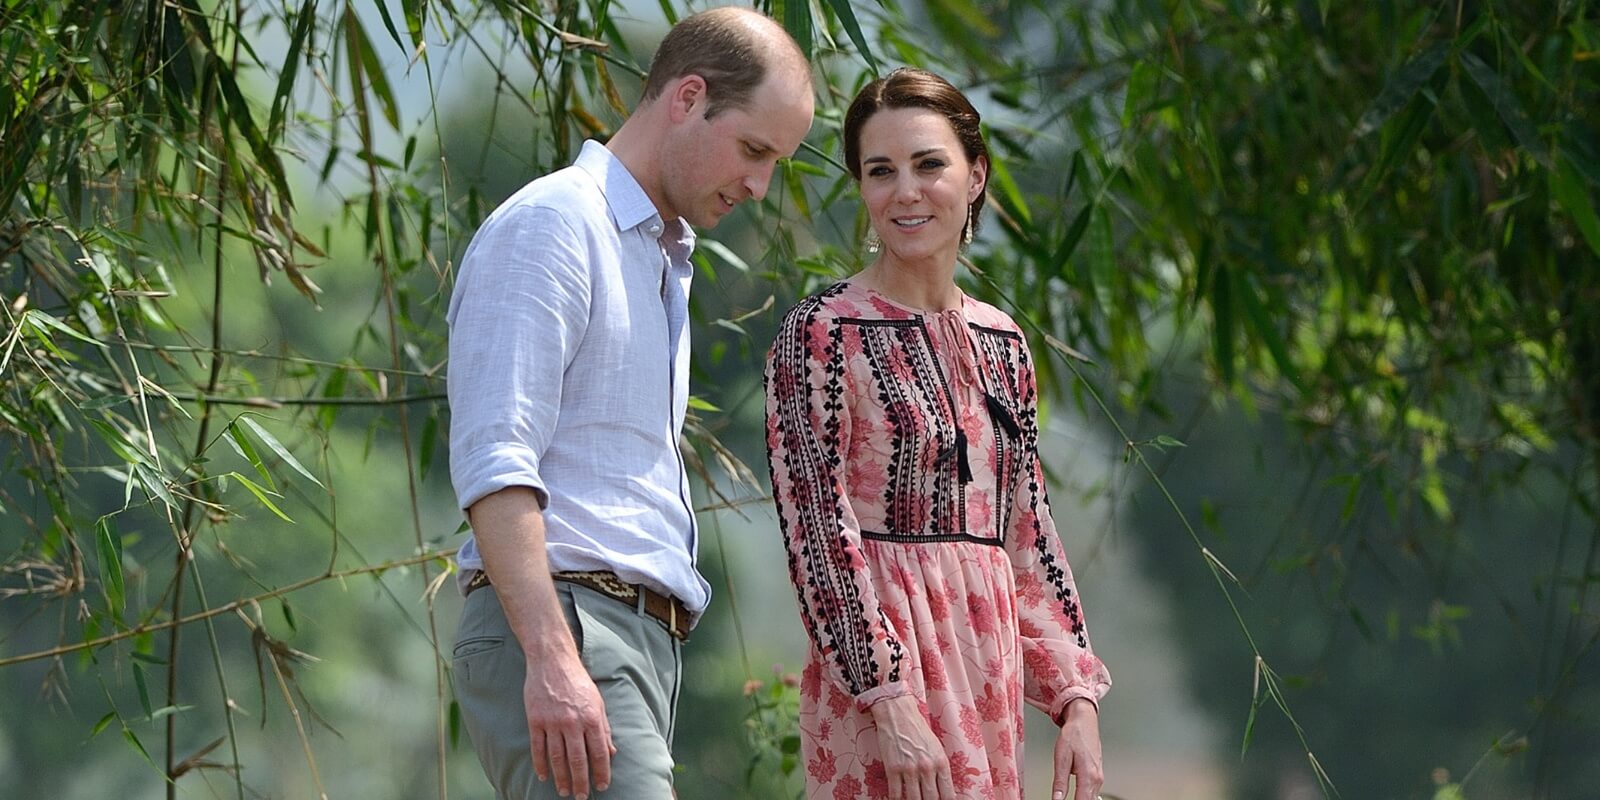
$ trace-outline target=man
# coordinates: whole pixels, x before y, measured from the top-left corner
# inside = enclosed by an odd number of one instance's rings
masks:
[[[450,308],[451,475],[474,532],[458,556],[465,602],[454,655],[456,696],[469,734],[499,798],[589,797],[658,800],[672,796],[671,736],[681,668],[680,643],[709,602],[709,586],[695,569],[696,527],[678,441],[687,405],[687,304],[695,226],[711,227],[740,201],[764,196],[777,159],[793,155],[811,125],[813,106],[809,64],[779,25],[752,11],[722,7],[687,18],[671,29],[655,56],[640,105],[606,145],[587,141],[575,165],[535,180],[491,213],[467,250]]]

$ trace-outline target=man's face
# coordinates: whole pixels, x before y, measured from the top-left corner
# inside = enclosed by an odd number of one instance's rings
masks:
[[[664,150],[662,193],[668,207],[662,212],[683,217],[698,228],[711,228],[738,203],[747,199],[765,197],[776,161],[794,155],[812,123],[813,103],[809,84],[804,77],[774,66],[744,108],[726,108],[710,120],[704,118],[704,103],[673,131]]]

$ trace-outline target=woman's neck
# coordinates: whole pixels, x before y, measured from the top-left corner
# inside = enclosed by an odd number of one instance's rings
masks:
[[[961,308],[963,295],[954,281],[955,264],[953,259],[944,268],[928,263],[909,264],[902,262],[886,252],[856,276],[855,281],[882,293],[898,303],[927,311],[934,312]]]

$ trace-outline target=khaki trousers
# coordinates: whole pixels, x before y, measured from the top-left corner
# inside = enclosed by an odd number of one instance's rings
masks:
[[[600,691],[617,753],[611,758],[612,779],[607,791],[590,794],[602,800],[667,800],[673,796],[672,730],[681,677],[681,643],[641,610],[582,586],[555,582],[564,617],[584,665]],[[499,800],[554,800],[558,797],[553,779],[541,783],[533,772],[523,694],[526,666],[524,655],[505,617],[494,585],[477,588],[466,597],[452,657],[454,690],[465,728]]]

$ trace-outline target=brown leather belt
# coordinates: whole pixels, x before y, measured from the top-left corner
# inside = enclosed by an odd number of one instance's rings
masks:
[[[691,615],[679,599],[660,594],[642,585],[626,583],[613,573],[604,571],[553,572],[552,579],[585,587],[637,609],[641,592],[644,598],[643,612],[663,624],[670,634],[681,641],[686,641],[688,637]],[[465,586],[464,595],[469,595],[477,589],[492,584],[485,570],[478,570]]]

